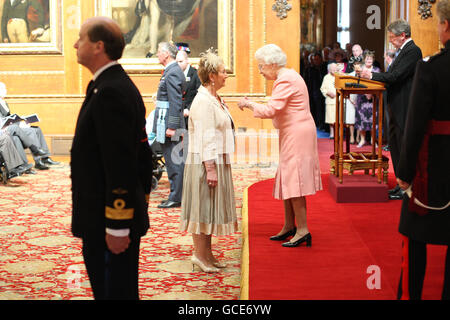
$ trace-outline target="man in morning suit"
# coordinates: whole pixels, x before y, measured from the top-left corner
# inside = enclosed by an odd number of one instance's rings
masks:
[[[387,28],[389,41],[397,50],[397,56],[390,66],[388,71],[383,73],[373,73],[367,70],[362,72],[361,76],[370,79],[386,83],[387,87],[387,100],[389,119],[389,127],[388,131],[390,151],[395,174],[397,175],[398,164],[400,151],[408,108],[410,95],[417,62],[422,58],[422,53],[420,49],[411,38],[411,29],[409,23],[403,20],[398,20],[391,23]],[[389,190],[389,199],[403,199],[403,192],[398,185],[393,189]]]
[[[183,114],[185,118],[186,129],[188,125],[188,119],[190,107],[196,95],[201,84],[198,74],[197,70],[189,64],[187,46],[179,46],[179,50],[176,57],[177,62],[179,65],[185,76],[186,81],[186,85],[185,89],[183,93]],[[186,139],[186,137],[183,138]],[[186,146],[183,147],[186,148]]]
[[[436,7],[439,20],[438,29],[441,42],[445,46],[440,53],[432,57],[426,62],[421,61],[417,65],[402,147],[398,167],[397,180],[401,188],[408,191],[408,196],[403,199],[399,228],[400,232],[403,236],[403,252],[402,275],[399,287],[399,298],[406,299],[421,299],[426,267],[427,253],[426,244],[446,245],[447,249],[442,300],[450,300],[450,253],[448,248],[450,244],[450,168],[448,162],[450,155],[450,106],[448,97],[450,78],[450,0],[441,0]]]
[[[164,67],[164,71],[160,81],[157,94],[156,109],[154,115],[154,122],[153,130],[156,134],[156,141],[160,143],[165,161],[170,187],[170,193],[168,199],[159,204],[157,208],[172,208],[181,206],[184,167],[183,146],[181,135],[185,130],[185,124],[183,114],[183,104],[182,97],[185,86],[185,77],[181,69],[175,60],[178,50],[174,44],[167,42],[163,42],[158,45],[157,56],[160,62]]]
[[[145,235],[149,227],[148,206],[152,169],[151,152],[145,130],[145,107],[140,93],[117,60],[121,58],[125,44],[120,28],[112,19],[104,17],[96,17],[87,20],[81,27],[79,38],[74,46],[77,51],[78,63],[86,67],[93,75],[93,79],[88,86],[85,99],[81,107],[76,126],[71,153],[72,198],[73,202],[72,229],[73,235],[83,240],[83,256],[95,299],[139,299],[138,288],[138,269],[140,238]]]

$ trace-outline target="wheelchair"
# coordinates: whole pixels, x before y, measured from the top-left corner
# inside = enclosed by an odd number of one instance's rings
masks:
[[[149,115],[146,120],[146,132],[148,132],[148,141],[152,154],[152,162],[153,168],[151,189],[152,191],[157,189],[158,183],[162,175],[165,170],[165,163],[163,159],[163,154],[161,144],[156,141],[156,136],[152,133],[153,127],[154,114],[155,110],[153,110]]]
[[[163,173],[165,170],[165,163],[163,159],[163,155],[161,145],[153,139],[153,141],[149,140],[149,144],[152,152],[152,163],[153,167],[152,180],[151,190],[153,191],[157,189],[158,183],[161,178]]]

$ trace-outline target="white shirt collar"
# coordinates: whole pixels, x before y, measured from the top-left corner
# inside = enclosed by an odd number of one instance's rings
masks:
[[[187,77],[188,73],[190,69],[190,66],[189,63],[184,71],[184,74],[187,79]]]
[[[113,61],[105,65],[96,71],[93,77],[94,82],[99,76],[102,72],[111,67],[119,64],[117,61]]]
[[[410,38],[406,40],[400,48],[401,51],[407,43],[413,40],[411,39],[413,38]]]

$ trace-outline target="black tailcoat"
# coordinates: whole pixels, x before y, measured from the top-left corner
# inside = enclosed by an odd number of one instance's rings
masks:
[[[422,57],[422,53],[419,47],[411,40],[403,48],[390,66],[388,71],[384,73],[373,73],[372,80],[383,82],[387,84],[387,101],[389,110],[392,116],[389,121],[394,121],[400,128],[404,129],[405,122],[413,80],[415,72],[415,67],[417,63]]]
[[[201,82],[198,76],[198,72],[197,71],[194,67],[190,66],[187,74],[186,81],[186,85],[185,89],[183,93],[183,109],[190,109],[191,104],[195,97],[201,84]]]
[[[387,72],[381,73],[372,73],[372,80],[383,82],[387,84],[387,110],[389,117],[389,126],[388,130],[390,151],[395,174],[397,174],[397,170],[406,117],[409,103],[409,98],[415,71],[415,67],[417,63],[422,57],[422,53],[419,47],[412,40],[406,43],[390,66]]]

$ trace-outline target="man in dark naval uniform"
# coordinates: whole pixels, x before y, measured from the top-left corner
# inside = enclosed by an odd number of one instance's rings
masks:
[[[399,231],[404,236],[403,247],[404,254],[402,266],[402,273],[399,289],[399,299],[421,299],[426,266],[426,244],[447,245],[447,251],[442,299],[450,300],[450,254],[448,248],[450,244],[450,169],[448,159],[450,159],[450,105],[448,96],[450,79],[450,0],[441,0],[436,7],[440,21],[438,26],[440,39],[445,46],[440,53],[430,58],[428,62],[421,61],[417,65],[401,153],[397,173],[397,180],[401,188],[407,191],[408,197],[404,198],[401,213]]]
[[[93,79],[89,84],[78,118],[71,153],[71,171],[73,204],[72,231],[75,236],[82,238],[84,260],[95,299],[139,299],[138,290],[138,272],[140,239],[149,229],[148,204],[152,174],[151,150],[147,140],[145,128],[145,107],[140,93],[117,60],[121,58],[125,44],[120,28],[111,18],[96,17],[87,20],[82,26],[75,47],[77,51],[78,63],[86,67],[93,75]]]

